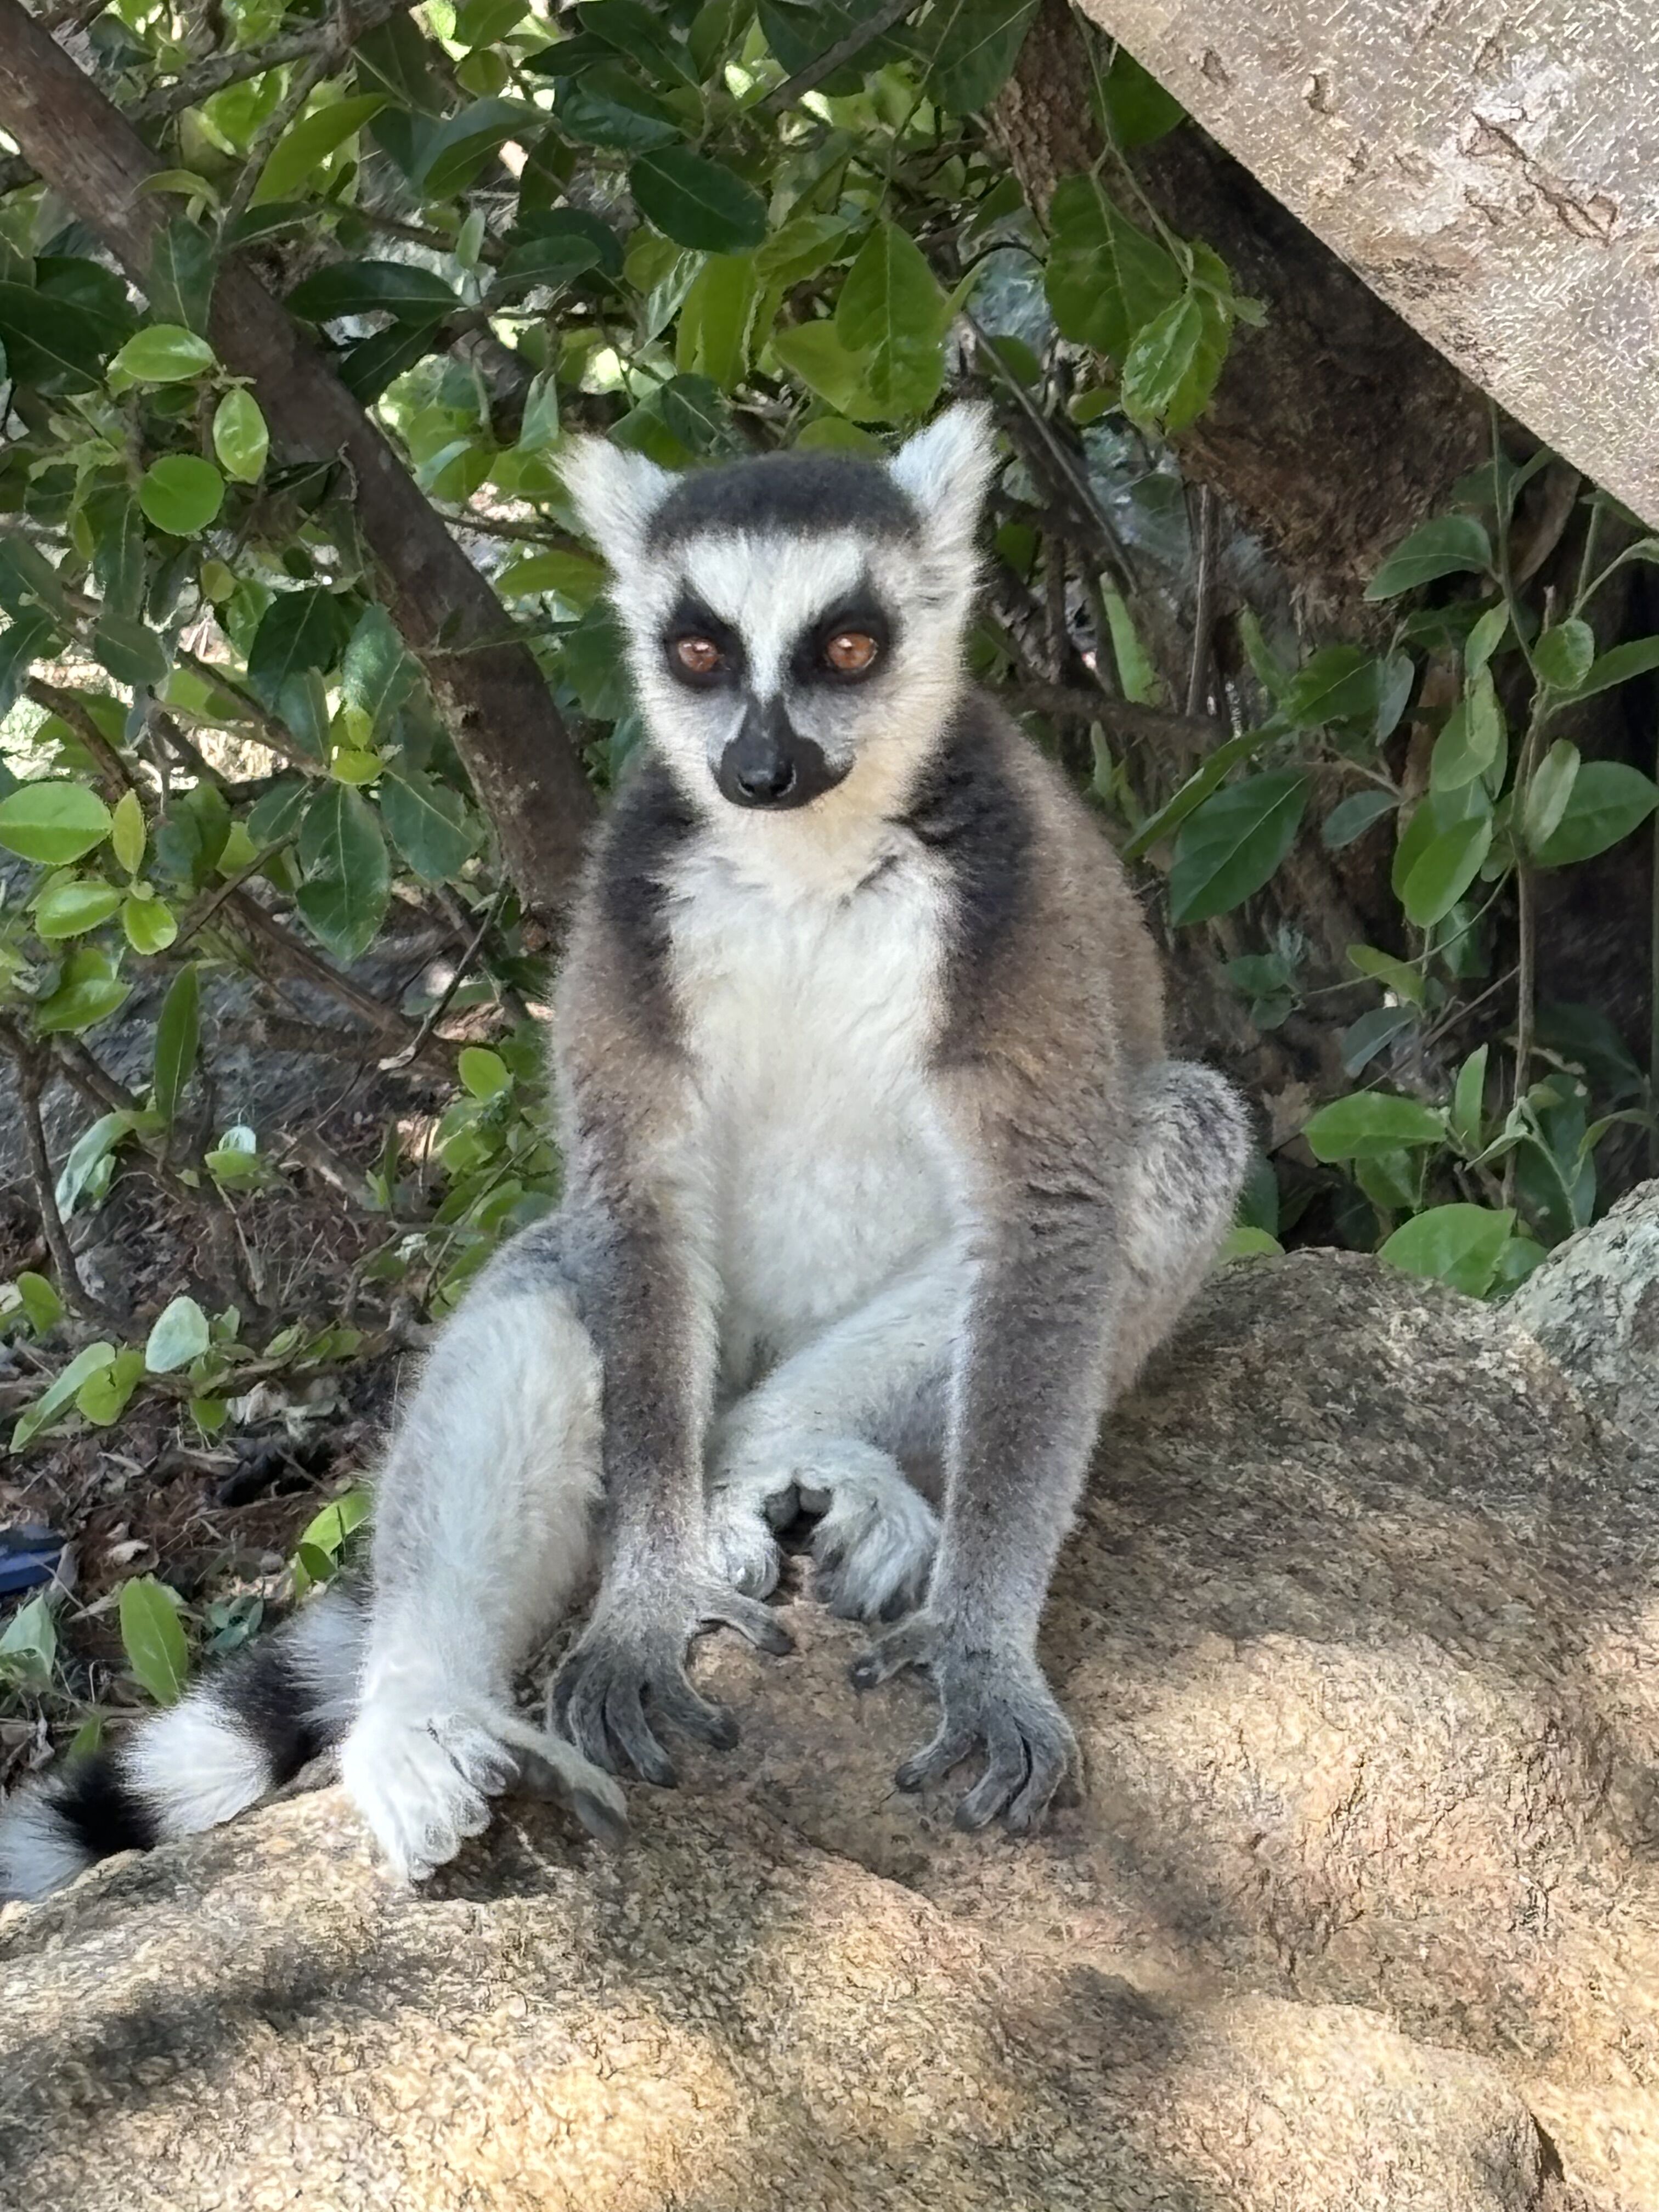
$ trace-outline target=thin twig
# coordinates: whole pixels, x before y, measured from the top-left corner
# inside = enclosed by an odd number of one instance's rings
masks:
[[[1128,737],[1178,741],[1183,748],[1211,749],[1218,738],[1218,726],[1206,717],[1192,717],[1164,708],[1137,703],[1077,686],[1024,683],[999,689],[996,695],[1013,714],[1032,713],[1100,723],[1117,734]]]
[[[64,1301],[82,1318],[102,1324],[112,1319],[109,1309],[88,1289],[81,1276],[57,1202],[56,1184],[46,1139],[40,1100],[52,1059],[46,1048],[30,1040],[9,1020],[0,1018],[0,1045],[13,1060],[27,1158],[45,1240],[57,1271]]]
[[[1218,531],[1218,503],[1213,492],[1208,485],[1200,488],[1197,557],[1197,572],[1191,660],[1186,698],[1186,711],[1190,717],[1202,714],[1208,694],[1214,647],[1215,572]]]
[[[894,28],[919,5],[919,0],[887,0],[887,3],[772,90],[757,105],[757,112],[767,114],[778,114],[793,105]]]
[[[234,194],[225,207],[218,230],[222,247],[247,210],[271,149],[305,106],[313,91],[325,77],[336,74],[343,65],[346,50],[337,21],[303,69],[295,75],[283,97],[260,125],[252,139]]]
[[[31,678],[26,687],[28,697],[68,723],[94,760],[106,797],[116,800],[135,787],[133,775],[114,746],[111,744],[81,699],[38,678]]]
[[[439,1023],[442,1018],[500,912],[509,886],[504,882],[495,893],[472,938],[464,951],[443,993],[427,1014],[410,1046],[387,1063],[390,1068],[402,1068],[411,1065],[423,1050]]]
[[[292,832],[258,852],[187,916],[171,950],[175,956],[194,938],[222,905],[253,876],[260,872],[277,854],[292,842]]]

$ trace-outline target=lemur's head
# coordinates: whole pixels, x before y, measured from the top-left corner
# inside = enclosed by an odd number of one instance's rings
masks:
[[[898,786],[940,729],[959,690],[963,639],[976,580],[975,529],[993,458],[988,410],[969,404],[948,410],[887,461],[826,453],[784,453],[678,477],[595,437],[575,441],[564,465],[565,481],[586,529],[612,568],[612,598],[627,630],[637,697],[650,732],[691,796],[711,805],[772,811],[803,808],[843,784],[867,786],[872,801]]]

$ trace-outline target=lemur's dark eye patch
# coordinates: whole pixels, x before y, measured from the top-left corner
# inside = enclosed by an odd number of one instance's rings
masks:
[[[792,656],[792,674],[796,683],[856,683],[872,674],[886,659],[893,641],[893,626],[885,611],[867,586],[826,611],[802,636]]]
[[[741,675],[744,663],[741,643],[735,631],[690,593],[683,592],[666,623],[662,637],[669,672],[680,682],[694,688],[709,688],[732,682]]]

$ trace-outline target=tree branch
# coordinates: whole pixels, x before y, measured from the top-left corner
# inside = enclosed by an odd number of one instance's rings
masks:
[[[221,270],[209,334],[222,362],[250,380],[276,444],[288,459],[341,464],[349,471],[356,521],[376,567],[389,611],[409,647],[423,663],[478,797],[497,834],[507,868],[527,905],[548,915],[567,900],[595,802],[530,648],[508,636],[501,605],[487,580],[472,566],[379,429],[248,269],[234,261]],[[140,188],[158,166],[128,121],[15,0],[0,0],[0,123],[75,214],[107,240],[136,282],[143,282],[165,210]],[[396,11],[376,0],[353,19],[356,32]]]

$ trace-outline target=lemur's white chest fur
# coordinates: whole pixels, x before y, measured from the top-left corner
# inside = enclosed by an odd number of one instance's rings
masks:
[[[702,1182],[709,1200],[721,1291],[720,1365],[727,1388],[740,1388],[949,1237],[956,1221],[951,1163],[930,1093],[927,1068],[939,1021],[943,939],[939,892],[920,854],[900,848],[851,881],[839,870],[817,880],[739,866],[714,847],[703,847],[677,877],[671,911],[674,983],[704,1103]]]

